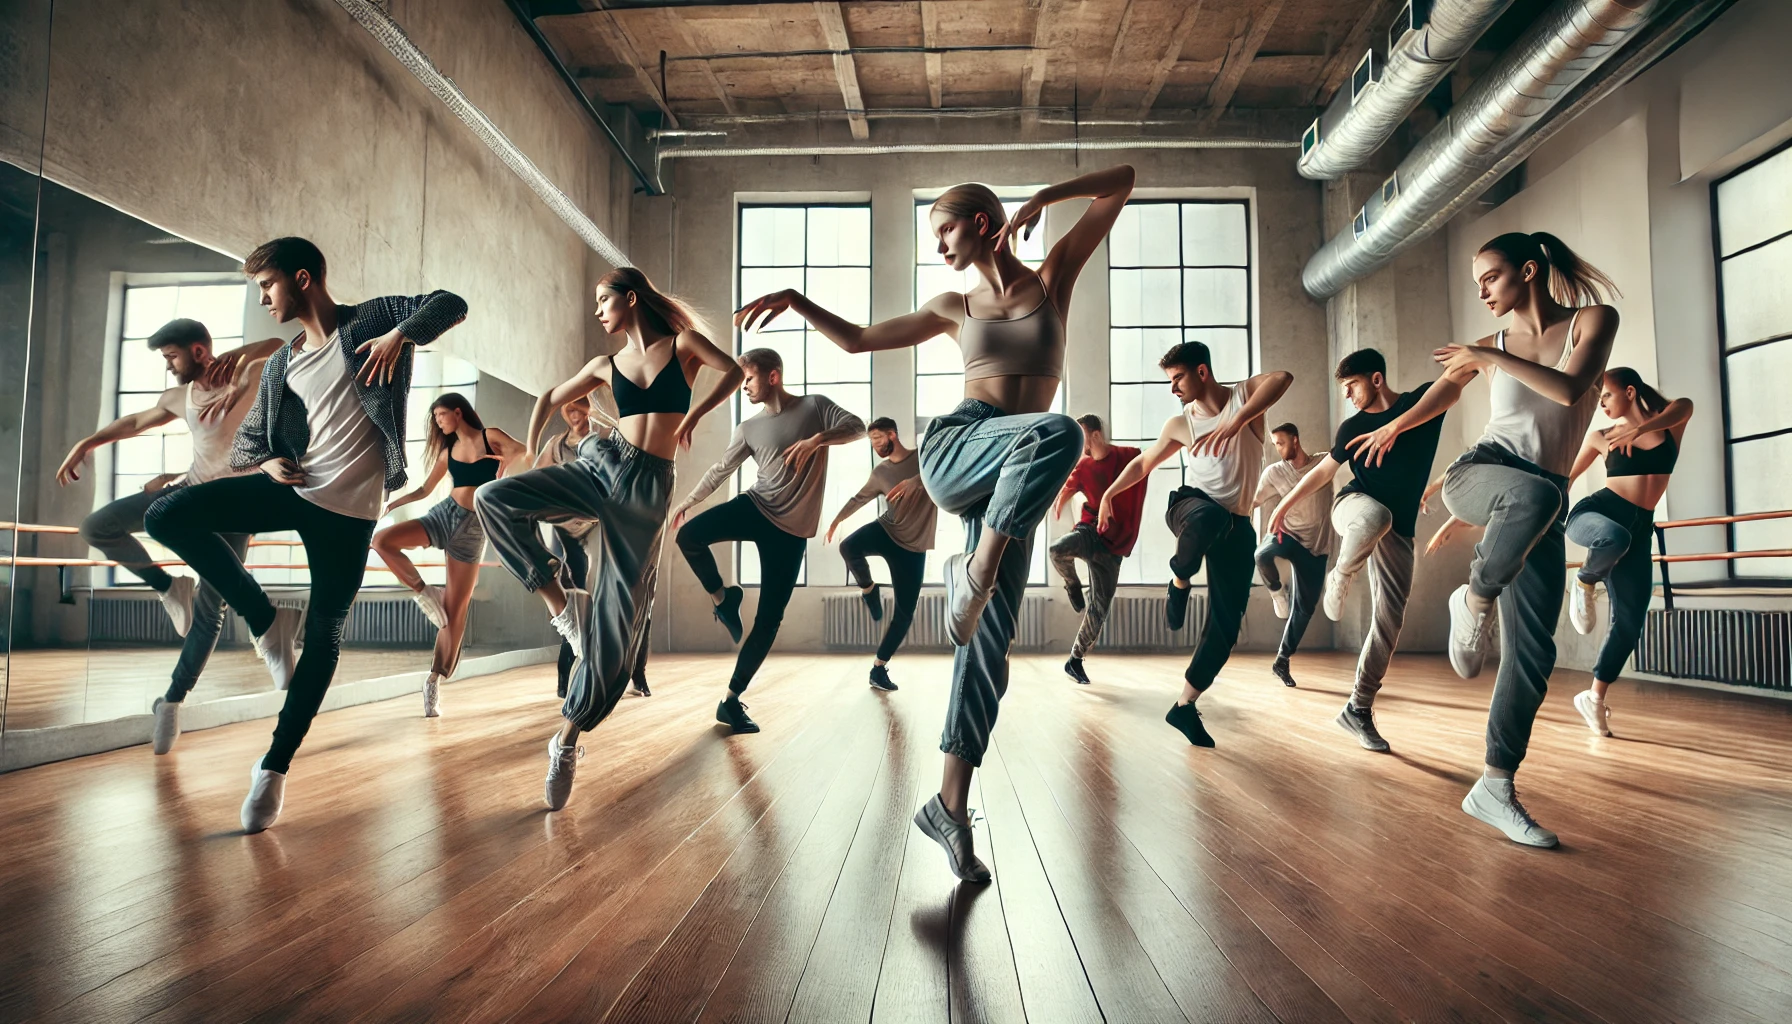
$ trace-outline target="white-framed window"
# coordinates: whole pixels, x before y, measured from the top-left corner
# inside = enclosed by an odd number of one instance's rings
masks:
[[[964,367],[960,347],[944,335],[930,339],[915,348],[915,437],[919,435],[934,417],[950,412],[964,399]],[[946,291],[967,292],[976,284],[977,272],[973,269],[955,271],[942,260],[930,221],[931,208],[938,192],[918,192],[915,201],[915,255],[913,308]],[[939,581],[945,558],[964,550],[965,532],[959,517],[942,513],[937,518],[935,546],[928,553],[925,580]],[[1028,239],[1015,238],[1015,256],[1036,272],[1045,260],[1046,219],[1052,216],[1048,210]],[[1028,586],[1046,584],[1046,522],[1041,522],[1035,541]],[[995,189],[1006,213],[1010,216],[1038,190],[1037,187]],[[1053,408],[1063,412],[1065,393],[1061,383]]]
[[[785,288],[797,289],[825,308],[858,325],[870,323],[871,291],[870,247],[871,219],[869,202],[762,203],[745,201],[738,205],[737,302]],[[785,313],[750,336],[735,331],[735,354],[754,348],[774,348],[784,360],[784,387],[794,394],[821,394],[869,422],[873,361],[868,353],[848,354],[793,313]],[[875,461],[868,442],[862,439],[830,449],[823,517],[823,528],[838,504],[861,487]],[[812,568],[806,557],[797,584],[839,585],[845,581],[844,566],[834,558]],[[757,550],[752,544],[737,544],[737,582],[756,586],[760,578]],[[738,393],[731,404],[735,426],[758,411]],[[736,475],[736,494],[750,487],[755,479],[755,465],[750,459]]]
[[[1783,469],[1792,461],[1792,424],[1783,407],[1783,382],[1792,377],[1792,147],[1791,143],[1715,182],[1712,189],[1713,231],[1716,258],[1724,393],[1724,420],[1730,515],[1792,509],[1792,480]],[[1730,551],[1792,549],[1792,520],[1780,519],[1730,525]],[[1754,558],[1729,561],[1732,578],[1792,579],[1792,558]]]
[[[1109,437],[1114,443],[1145,449],[1156,439],[1165,420],[1181,411],[1157,362],[1167,350],[1184,341],[1201,341],[1209,346],[1216,379],[1238,381],[1252,374],[1252,274],[1248,203],[1244,200],[1134,200],[1123,209],[1109,237],[1110,408]],[[1121,584],[1162,584],[1169,580],[1168,563],[1175,541],[1166,531],[1146,528],[1121,570]],[[1185,457],[1179,454],[1154,471],[1147,482],[1146,514],[1165,508],[1169,493],[1184,483]]]

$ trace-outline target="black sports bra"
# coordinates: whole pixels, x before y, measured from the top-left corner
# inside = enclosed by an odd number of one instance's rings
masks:
[[[498,459],[487,458],[466,462],[454,460],[451,445],[448,452],[448,469],[453,487],[477,486],[497,479],[501,465]],[[481,430],[481,439],[487,455],[491,455],[492,451],[484,430]]]
[[[612,388],[618,410],[618,419],[648,413],[684,413],[689,410],[692,392],[674,347],[673,356],[646,388],[637,385],[612,361]]]
[[[1607,478],[1667,474],[1671,473],[1677,462],[1678,448],[1671,431],[1663,443],[1648,449],[1633,447],[1629,456],[1616,449],[1607,453],[1605,464]]]

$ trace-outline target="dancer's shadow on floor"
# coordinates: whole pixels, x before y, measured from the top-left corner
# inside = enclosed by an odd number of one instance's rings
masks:
[[[1455,783],[1465,787],[1472,786],[1479,777],[1478,773],[1471,772],[1449,766],[1430,763],[1401,753],[1397,751],[1389,751],[1389,756],[1407,766],[1438,779]]]

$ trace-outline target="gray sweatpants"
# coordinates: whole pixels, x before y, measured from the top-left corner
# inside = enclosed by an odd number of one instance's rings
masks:
[[[1081,659],[1093,648],[1103,629],[1117,586],[1122,557],[1110,551],[1094,528],[1080,525],[1051,544],[1048,550],[1053,566],[1066,583],[1080,586],[1074,561],[1080,558],[1088,564],[1090,581],[1085,597],[1085,611],[1070,653],[1073,658]]]
[[[1359,659],[1350,703],[1362,711],[1371,708],[1398,642],[1411,589],[1414,561],[1414,539],[1393,532],[1391,512],[1381,502],[1362,492],[1348,492],[1335,501],[1331,518],[1339,539],[1339,560],[1335,571],[1350,577],[1368,565],[1372,619]]]
[[[543,544],[536,523],[562,525],[590,519],[598,523],[584,539],[592,562],[591,609],[584,631],[582,658],[572,674],[561,714],[584,732],[595,728],[620,701],[641,651],[652,600],[661,536],[668,516],[673,478],[673,463],[643,451],[614,436],[600,439],[593,436],[582,443],[574,461],[516,474],[481,485],[475,494],[475,507],[501,561],[532,593],[557,576],[561,565]]]
[[[1525,756],[1536,713],[1541,706],[1556,659],[1555,637],[1566,580],[1564,528],[1566,481],[1492,444],[1479,444],[1457,459],[1446,472],[1442,498],[1453,516],[1486,530],[1476,547],[1468,584],[1473,594],[1497,598],[1500,618],[1501,657],[1490,705],[1486,739],[1486,766],[1515,772]]]

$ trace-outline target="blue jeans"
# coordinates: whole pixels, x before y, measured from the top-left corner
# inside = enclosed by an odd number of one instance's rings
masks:
[[[950,413],[931,422],[920,449],[922,481],[937,507],[964,520],[967,552],[973,551],[986,527],[1011,538],[998,567],[994,591],[970,645],[956,649],[947,719],[940,750],[978,766],[987,747],[1007,681],[1009,654],[1028,577],[1034,533],[1082,453],[1083,435],[1075,420],[1061,414],[1043,413],[1008,416],[989,404],[968,398]]]
[[[1652,591],[1653,572],[1651,550],[1653,511],[1633,504],[1608,489],[1602,489],[1576,503],[1567,521],[1567,538],[1588,548],[1587,560],[1577,575],[1587,583],[1605,582],[1611,606],[1610,624],[1593,669],[1596,680],[1609,683],[1616,680],[1636,647],[1645,622]]]

